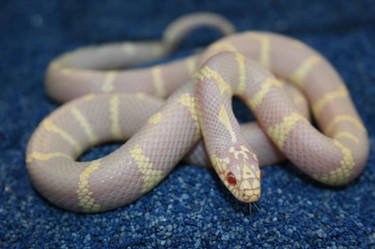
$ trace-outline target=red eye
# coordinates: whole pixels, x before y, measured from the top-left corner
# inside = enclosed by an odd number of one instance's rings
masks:
[[[260,179],[264,178],[263,177],[263,173],[261,169],[260,174]]]
[[[228,172],[227,175],[227,179],[228,183],[232,185],[236,185],[237,181],[233,173],[232,172]]]

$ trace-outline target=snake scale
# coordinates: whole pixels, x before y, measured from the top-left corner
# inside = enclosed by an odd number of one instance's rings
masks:
[[[224,184],[239,201],[256,202],[261,196],[261,167],[280,161],[285,157],[306,174],[321,183],[334,186],[347,184],[359,175],[366,165],[369,148],[367,132],[351,100],[344,83],[336,71],[324,57],[300,41],[282,35],[265,32],[247,32],[232,34],[234,30],[230,23],[218,15],[207,13],[198,13],[180,17],[167,28],[162,41],[148,42],[125,42],[82,48],[59,56],[50,63],[46,75],[46,91],[49,96],[59,102],[69,102],[61,106],[42,121],[30,139],[26,153],[27,169],[32,182],[38,191],[51,202],[62,208],[77,212],[100,212],[117,208],[137,199],[157,185],[182,160],[197,165],[208,166],[210,162]],[[218,28],[226,36],[211,45],[201,53],[181,60],[144,68],[123,70],[123,68],[161,58],[171,53],[188,32],[203,25]],[[128,140],[115,151],[105,157],[87,162],[76,162],[77,158],[90,147],[101,143]],[[238,96],[253,112],[257,122],[239,125],[232,111],[232,96]],[[309,123],[309,107],[312,112],[321,132]]]

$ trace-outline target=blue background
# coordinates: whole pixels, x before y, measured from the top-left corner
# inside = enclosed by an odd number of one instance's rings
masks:
[[[1,0],[0,8],[0,247],[70,248],[85,247],[123,248],[127,246],[134,248],[150,247],[213,248],[275,247],[292,248],[364,248],[375,247],[375,170],[374,159],[375,89],[375,9],[373,1],[343,1],[339,0],[305,1],[292,0],[286,1],[229,1],[225,0],[213,1],[204,0],[186,1],[179,0],[157,1],[148,0],[128,1],[75,1],[71,0],[57,1],[27,0],[7,1]],[[82,46],[113,41],[158,39],[166,25],[182,14],[198,10],[214,11],[228,17],[239,30],[266,30],[284,33],[300,39],[318,50],[330,60],[345,80],[356,105],[370,133],[371,149],[368,165],[360,178],[345,188],[336,189],[326,188],[309,180],[287,163],[265,169],[262,184],[263,193],[257,209],[250,216],[248,206],[235,200],[223,186],[212,171],[190,166],[180,166],[152,191],[135,203],[110,212],[92,215],[82,215],[63,211],[45,201],[32,187],[25,166],[25,148],[29,138],[40,121],[58,106],[46,97],[43,87],[44,73],[47,65],[58,54]],[[214,31],[200,31],[196,32],[186,39],[179,53],[188,53],[194,46],[207,44],[219,36]],[[117,144],[93,149],[84,156],[85,160],[103,155],[115,149]],[[242,106],[235,104],[240,119],[247,119],[248,113]]]

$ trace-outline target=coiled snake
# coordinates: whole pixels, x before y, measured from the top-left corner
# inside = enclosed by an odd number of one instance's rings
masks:
[[[215,170],[225,185],[237,199],[246,202],[255,202],[260,198],[260,167],[280,161],[284,156],[306,174],[318,181],[330,185],[343,185],[357,177],[366,165],[369,148],[367,132],[359,117],[342,80],[330,63],[314,50],[298,41],[281,35],[263,32],[244,32],[225,37],[209,46],[201,55],[195,55],[183,60],[141,69],[126,70],[114,69],[142,63],[165,56],[171,52],[185,35],[197,26],[206,25],[218,28],[225,34],[233,33],[233,27],[224,19],[214,14],[198,13],[180,18],[166,29],[162,42],[118,43],[80,49],[63,55],[52,61],[47,70],[46,81],[46,91],[49,96],[60,102],[71,101],[63,105],[42,121],[32,136],[27,147],[26,158],[29,175],[36,189],[51,202],[62,208],[78,212],[99,212],[116,208],[135,200],[157,185],[183,158],[193,164],[208,165],[206,151]],[[102,158],[89,162],[76,162],[77,157],[90,146],[110,141],[122,141],[126,139],[126,143],[114,152]],[[232,111],[231,100],[234,95],[239,97],[254,113],[258,123],[239,125]],[[323,134],[309,123],[307,101],[311,106],[312,112]],[[303,93],[307,100],[294,88],[282,82],[290,82]],[[199,142],[203,135],[205,147]]]

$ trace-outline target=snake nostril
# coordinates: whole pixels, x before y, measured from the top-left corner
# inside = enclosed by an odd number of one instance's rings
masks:
[[[227,176],[227,179],[228,183],[232,185],[236,185],[237,181],[233,173],[232,172],[228,172],[226,178]]]

